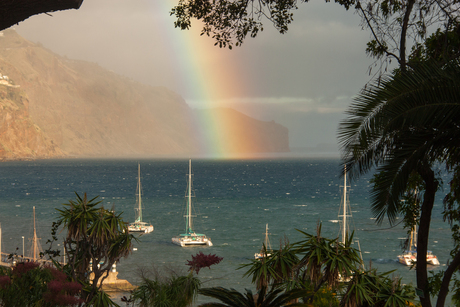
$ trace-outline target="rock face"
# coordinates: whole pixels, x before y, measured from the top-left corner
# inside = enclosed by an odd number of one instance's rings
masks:
[[[65,155],[53,141],[46,137],[46,136],[37,125],[35,125],[29,115],[28,108],[29,104],[26,95],[17,88],[11,86],[6,84],[0,84],[0,158],[5,159],[10,159],[32,157],[44,157],[48,158],[64,156]]]
[[[195,114],[180,96],[166,88],[147,86],[122,77],[91,63],[66,59],[24,39],[11,29],[0,34],[0,117],[2,121],[0,140],[0,158],[55,157],[59,156],[98,157],[155,156],[188,155],[205,153],[201,145],[207,134],[193,129]],[[288,151],[287,129],[276,124],[259,122],[233,110],[219,110],[219,115],[223,112],[231,113],[235,121],[252,122],[251,130],[241,131],[237,129],[230,134],[232,140],[256,139],[260,143],[257,152]],[[238,145],[233,150],[238,151]]]

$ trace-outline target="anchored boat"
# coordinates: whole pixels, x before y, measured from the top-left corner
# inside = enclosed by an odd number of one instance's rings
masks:
[[[346,244],[347,239],[350,234],[349,225],[349,221],[352,217],[349,199],[348,195],[347,174],[346,167],[344,173],[344,182],[342,200],[340,205],[338,218],[342,218],[338,222],[341,223],[339,231],[340,243],[344,245]],[[365,269],[362,255],[359,240],[356,240],[358,247],[362,269],[364,271]],[[343,276],[339,273],[339,282],[347,282],[351,280],[351,276]]]
[[[136,204],[135,206],[136,218],[134,222],[129,224],[128,227],[128,231],[131,233],[148,233],[153,232],[154,228],[153,225],[150,225],[142,220],[142,192],[140,172],[140,164],[138,164],[138,180],[136,192]]]
[[[186,217],[186,232],[177,236],[172,238],[172,242],[182,247],[186,246],[201,245],[213,246],[211,239],[204,234],[198,234],[193,230],[192,199],[192,182],[191,163],[191,159],[189,159],[189,171],[187,183],[186,199],[187,201],[185,219]]]
[[[255,259],[261,259],[267,257],[271,255],[270,253],[272,250],[271,245],[269,240],[268,225],[267,223],[266,226],[266,227],[264,244],[261,249],[259,253],[255,253],[254,256]]]
[[[417,256],[417,232],[415,222],[409,236],[408,240],[406,240],[405,249],[402,254],[397,256],[399,262],[407,266],[411,266],[416,264]],[[432,252],[428,250],[426,258],[427,263],[433,265],[440,265],[440,263],[436,256]],[[415,200],[417,197],[417,191],[415,191]]]
[[[402,254],[397,256],[399,262],[407,266],[411,266],[415,264],[416,264],[417,256],[417,237],[416,226],[414,225],[411,231],[408,244],[408,249],[404,250]],[[440,265],[440,263],[436,256],[430,251],[428,249],[427,254],[427,264],[436,265]]]

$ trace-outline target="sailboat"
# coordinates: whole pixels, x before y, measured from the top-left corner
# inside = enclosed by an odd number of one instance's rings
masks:
[[[342,217],[342,224],[340,230],[341,235],[341,239],[340,243],[345,244],[348,233],[348,227],[347,218],[351,216],[347,212],[349,205],[348,196],[347,187],[348,189],[347,182],[347,176],[345,171],[344,178],[344,183],[342,200],[341,207],[339,211],[339,218]],[[343,211],[342,215],[340,215],[340,211]]]
[[[136,218],[134,222],[129,224],[128,227],[128,232],[133,233],[148,233],[153,232],[154,228],[153,225],[149,225],[148,223],[142,221],[142,190],[140,176],[140,164],[138,164],[138,180],[136,192],[136,204],[135,206]]]
[[[349,234],[349,222],[348,220],[352,218],[349,200],[348,197],[347,173],[345,167],[344,178],[344,182],[342,200],[339,211],[338,218],[342,218],[340,230],[339,229],[340,243],[345,245],[347,238]],[[365,270],[364,265],[363,259],[359,242],[359,240],[355,240],[358,245],[358,249],[360,254],[362,269]],[[345,277],[339,276],[340,281],[349,281],[351,277]]]
[[[187,200],[186,209],[186,216],[185,214],[186,222],[186,229],[185,233],[181,234],[178,236],[172,238],[172,243],[176,244],[182,247],[186,246],[201,245],[206,245],[211,246],[213,245],[211,239],[207,237],[203,234],[198,234],[193,230],[192,209],[192,182],[191,163],[191,159],[189,159],[189,171],[187,183],[186,200]]]
[[[415,225],[414,225],[409,236],[408,249],[404,250],[402,254],[397,256],[399,262],[407,266],[411,266],[416,263],[417,254],[416,251],[416,243],[415,245],[416,240],[416,236]]]
[[[347,174],[345,169],[344,178],[344,182],[342,200],[340,206],[339,213],[338,217],[341,218],[341,226],[339,232],[341,238],[340,239],[340,243],[345,244],[347,237],[349,233],[348,219],[352,217],[351,214],[350,206],[348,196]]]
[[[408,249],[404,250],[402,254],[397,256],[399,262],[407,266],[411,266],[415,264],[416,264],[417,256],[417,248],[416,250],[417,242],[417,237],[416,226],[414,225],[411,230],[411,231],[408,242]],[[428,249],[427,254],[427,263],[433,265],[440,265],[440,263],[436,256],[430,251]]]
[[[37,237],[36,226],[35,210],[35,206],[33,206],[33,233],[32,244],[31,257],[29,258],[35,262],[37,261],[39,256],[42,251],[42,250],[41,246],[39,242],[39,238]]]
[[[269,240],[268,225],[267,223],[266,226],[266,227],[264,244],[259,253],[255,253],[254,256],[255,259],[261,259],[271,255],[270,253],[267,253],[272,250],[271,245]]]

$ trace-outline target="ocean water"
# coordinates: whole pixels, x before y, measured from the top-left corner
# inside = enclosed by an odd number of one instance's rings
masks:
[[[193,184],[195,192],[194,205],[196,212],[194,223],[196,232],[203,233],[212,238],[214,247],[190,247],[182,248],[171,243],[171,238],[184,231],[186,177],[188,170],[188,160],[49,160],[4,162],[0,164],[0,223],[2,230],[2,252],[22,254],[23,242],[27,256],[33,232],[33,206],[36,211],[37,232],[43,247],[49,237],[51,225],[58,217],[56,209],[75,197],[75,192],[93,197],[98,196],[106,208],[113,208],[118,212],[123,212],[123,218],[128,222],[133,222],[137,176],[137,163],[141,164],[141,177],[143,189],[143,218],[155,226],[154,232],[140,237],[132,254],[117,265],[118,276],[135,284],[140,280],[140,272],[145,269],[186,270],[186,261],[198,252],[215,254],[224,258],[220,264],[201,270],[199,275],[205,286],[220,286],[242,290],[254,287],[248,278],[243,278],[244,270],[238,269],[240,265],[248,262],[260,248],[264,239],[265,225],[268,224],[271,244],[274,249],[287,240],[294,242],[303,238],[297,229],[314,234],[318,224],[322,223],[322,234],[327,237],[337,237],[339,230],[338,218],[343,182],[339,176],[341,163],[335,159],[272,159],[250,160],[192,160]],[[402,277],[405,283],[415,283],[415,272],[397,262],[397,255],[401,252],[400,241],[407,235],[401,224],[391,228],[386,222],[377,226],[369,205],[369,174],[350,184],[349,193],[355,237],[359,241],[365,263],[383,272],[396,270],[393,274]],[[434,271],[445,268],[452,245],[448,224],[442,221],[442,193],[439,194],[433,211],[429,247],[441,262],[441,267],[430,267]],[[204,302],[206,298],[199,298],[197,303]],[[117,301],[121,294],[113,294]]]

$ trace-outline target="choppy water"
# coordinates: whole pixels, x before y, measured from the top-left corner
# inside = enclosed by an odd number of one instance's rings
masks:
[[[134,220],[134,208],[137,179],[137,163],[141,163],[141,173],[143,189],[144,220],[152,223],[156,229],[153,233],[142,236],[132,255],[118,264],[119,278],[126,279],[133,283],[139,280],[139,267],[177,267],[186,269],[185,263],[198,251],[215,254],[224,258],[220,264],[201,271],[199,275],[207,286],[221,286],[239,289],[253,288],[248,278],[242,278],[244,271],[236,270],[240,264],[245,263],[259,250],[264,238],[265,226],[268,222],[271,244],[275,247],[287,237],[292,242],[302,239],[296,228],[314,234],[318,222],[322,222],[324,236],[338,236],[339,227],[337,221],[343,183],[339,176],[339,160],[291,159],[268,160],[240,160],[236,161],[194,160],[192,165],[194,177],[195,205],[198,214],[194,221],[196,231],[212,238],[214,247],[195,247],[181,248],[171,243],[171,238],[183,232],[185,227],[183,215],[188,160],[57,160],[6,162],[0,164],[0,221],[2,229],[2,252],[22,252],[22,236],[24,236],[26,251],[32,232],[32,206],[36,207],[38,231],[42,244],[46,242],[52,222],[58,218],[57,209],[70,199],[75,199],[74,191],[82,195],[85,191],[89,197],[99,196],[107,208],[114,206],[116,211],[123,211],[123,218],[130,223]],[[400,226],[391,229],[388,224],[376,225],[370,210],[368,192],[368,176],[351,183],[350,200],[356,232],[355,237],[359,239],[365,263],[370,263],[381,271],[397,270],[395,274],[402,276],[406,283],[415,282],[415,272],[398,263],[396,258],[400,251],[400,239],[405,237],[406,231]],[[429,247],[445,265],[452,244],[448,225],[442,221],[442,203],[440,194],[434,208],[429,243]]]

